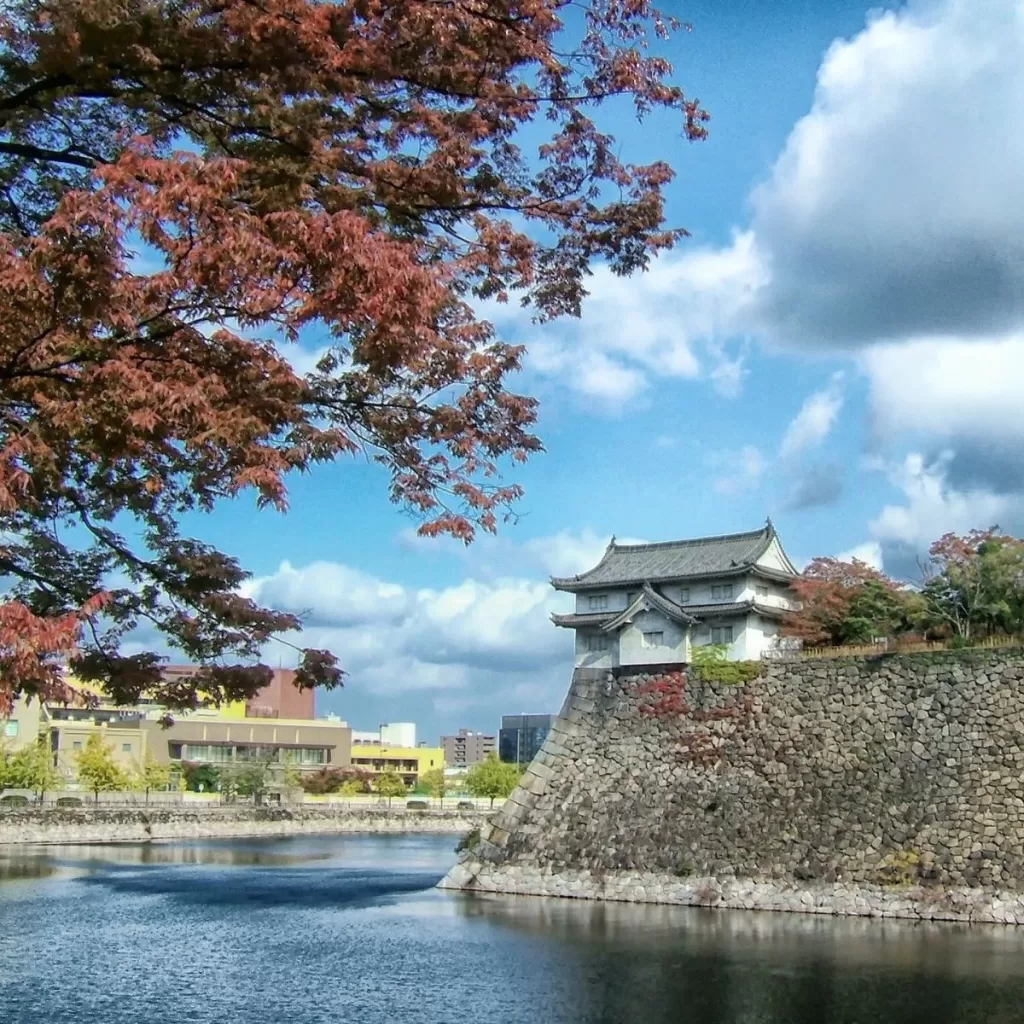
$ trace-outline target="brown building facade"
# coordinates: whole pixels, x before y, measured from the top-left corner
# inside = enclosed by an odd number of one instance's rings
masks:
[[[295,685],[296,671],[291,669],[278,669],[273,671],[273,678],[270,684],[258,692],[246,705],[246,716],[253,718],[306,719],[315,719],[315,691],[311,689],[302,690]]]
[[[442,736],[440,744],[444,751],[445,765],[450,768],[467,768],[487,759],[490,754],[496,752],[496,736],[460,729],[457,734]]]
[[[311,689],[302,690],[295,684],[296,672],[292,669],[274,669],[271,682],[246,702],[245,717],[309,720],[315,719],[315,692]],[[171,679],[191,674],[196,667],[187,665],[168,665],[161,671],[165,678]]]

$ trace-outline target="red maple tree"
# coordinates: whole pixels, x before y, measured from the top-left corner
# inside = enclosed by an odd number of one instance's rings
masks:
[[[878,570],[856,558],[846,561],[830,557],[817,557],[811,561],[800,575],[789,584],[792,595],[800,604],[799,610],[788,614],[783,623],[783,635],[800,638],[808,645],[835,645],[872,639],[862,635],[863,631],[882,628],[899,616],[903,587]]]
[[[152,688],[172,707],[191,707],[198,687],[220,700],[248,696],[264,684],[269,670],[254,664],[269,637],[300,624],[238,595],[247,574],[233,558],[179,532],[180,516],[251,489],[260,504],[286,507],[285,475],[348,454],[367,453],[391,474],[391,498],[421,514],[423,531],[471,539],[476,528],[492,530],[520,493],[498,470],[539,450],[534,401],[507,388],[523,351],[496,339],[472,303],[518,295],[542,319],[579,312],[589,265],[597,258],[628,274],[685,233],[663,228],[663,189],[673,175],[667,164],[629,165],[591,116],[604,99],[626,100],[640,118],[657,108],[678,112],[685,137],[701,139],[707,114],[668,79],[672,68],[645,47],[676,27],[643,0],[129,0],[13,0],[0,10],[0,570],[12,584],[0,611],[0,701],[59,687],[58,662],[64,658],[122,702]],[[147,622],[200,670],[190,679],[161,682],[157,657],[118,653],[125,633]],[[312,328],[330,343],[314,373],[297,374],[284,346]],[[299,683],[333,685],[342,678],[332,654],[305,652]],[[525,129],[547,124],[547,138],[530,152]]]

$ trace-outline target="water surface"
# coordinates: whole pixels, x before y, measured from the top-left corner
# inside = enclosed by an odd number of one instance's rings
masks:
[[[12,848],[0,853],[0,1020],[7,1024],[321,1024],[484,1024],[670,1024],[996,1024],[1024,1021],[1024,933],[1005,928],[926,925],[501,897],[473,897],[432,888],[453,860],[451,836],[337,836],[91,847]]]

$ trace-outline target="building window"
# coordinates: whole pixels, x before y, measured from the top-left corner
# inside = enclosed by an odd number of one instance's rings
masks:
[[[712,600],[731,600],[733,596],[733,584],[712,586]]]
[[[82,742],[77,740],[72,742],[72,749],[77,750],[82,749]]]
[[[640,594],[637,592],[627,592],[626,599],[626,604],[627,608],[630,607]]]
[[[323,748],[287,748],[282,751],[282,759],[286,764],[319,765],[327,763],[327,750]]]
[[[608,595],[595,595],[589,597],[589,611],[603,611],[608,609]]]
[[[19,728],[19,724],[17,720],[10,720],[5,723],[4,732],[5,737],[13,738],[18,736]]]
[[[126,742],[121,745],[122,752],[129,753],[132,751],[132,745],[130,742]]]
[[[646,648],[652,648],[665,646],[664,641],[664,633],[660,631],[654,632],[645,632],[642,634],[643,640],[643,646]]]
[[[607,634],[601,633],[593,633],[586,636],[586,649],[588,653],[601,653],[606,652],[609,648],[609,638]]]
[[[711,640],[712,644],[724,644],[733,642],[733,625],[721,627],[713,627],[711,630]]]
[[[688,604],[691,598],[690,595],[690,588],[682,588],[680,591],[679,604]]]
[[[761,597],[768,597],[768,587],[763,585],[756,585],[755,590],[756,596]]]

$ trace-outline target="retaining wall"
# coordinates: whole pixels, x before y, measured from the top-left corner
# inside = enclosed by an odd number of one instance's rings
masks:
[[[863,915],[1024,922],[1024,651],[1014,649],[763,664],[749,672],[742,667],[623,674],[577,669],[561,715],[517,791],[482,830],[480,844],[441,883],[448,887],[562,896]]]
[[[31,808],[0,811],[0,844],[59,844],[131,842],[173,839],[247,837],[358,832],[384,833],[409,832],[464,834],[484,821],[484,812],[379,810],[300,806],[290,808],[217,806],[139,809],[121,808]]]

